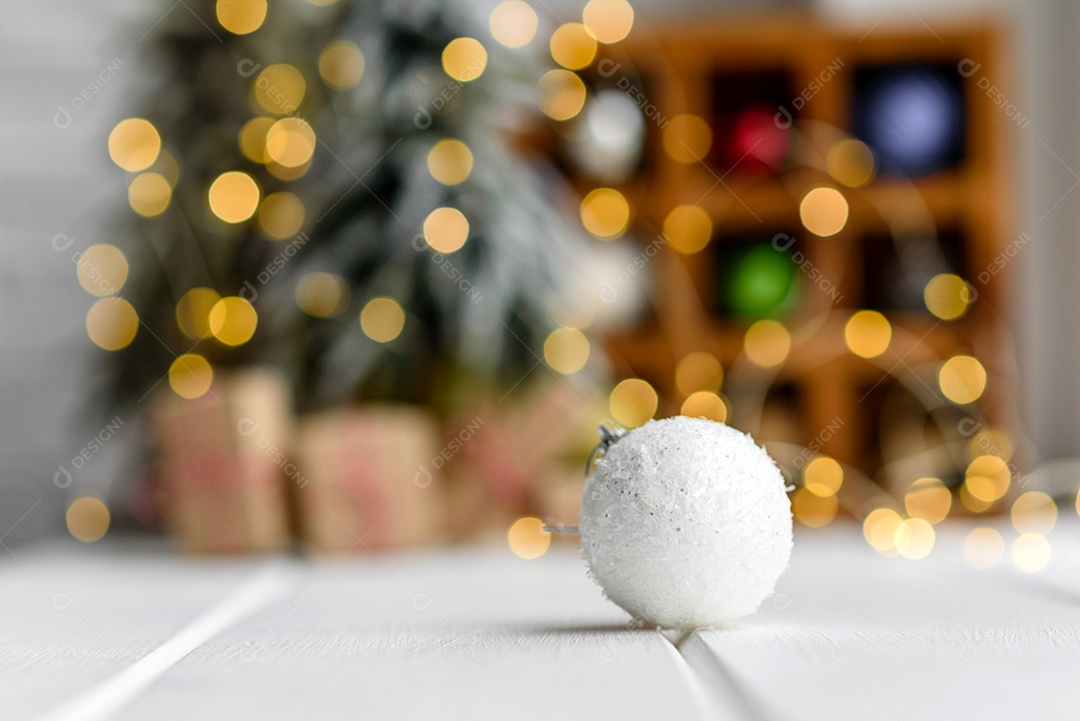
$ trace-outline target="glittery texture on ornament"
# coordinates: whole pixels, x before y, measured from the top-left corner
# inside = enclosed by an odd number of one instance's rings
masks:
[[[680,416],[646,423],[608,446],[585,485],[580,526],[582,549],[592,575],[608,598],[642,621],[668,628],[694,628],[715,626],[755,611],[772,590],[789,561],[792,545],[792,515],[783,477],[772,458],[750,436],[719,422]]]

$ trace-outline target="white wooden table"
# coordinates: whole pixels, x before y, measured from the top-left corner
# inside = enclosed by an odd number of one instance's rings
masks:
[[[1080,716],[1075,687],[1080,668],[1080,522],[1062,519],[1050,538],[1055,553],[1046,570],[1026,575],[1005,562],[985,572],[966,565],[960,548],[967,526],[941,526],[933,555],[919,562],[884,558],[869,549],[854,526],[798,534],[791,567],[760,612],[725,629],[681,635],[627,628],[628,616],[602,598],[568,544],[535,561],[521,561],[502,548],[415,552],[307,562],[291,559],[197,559],[117,543],[86,547],[62,544],[16,549],[0,565],[0,718],[61,720],[410,719],[859,719],[1048,719]]]

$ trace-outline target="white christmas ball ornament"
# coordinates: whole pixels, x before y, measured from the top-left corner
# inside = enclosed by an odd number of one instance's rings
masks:
[[[608,438],[605,451],[585,483],[579,532],[585,561],[607,597],[642,621],[669,628],[711,627],[753,612],[771,592],[788,563],[792,546],[792,515],[783,477],[772,458],[748,435],[721,423],[698,418],[675,417],[649,422],[618,439]]]

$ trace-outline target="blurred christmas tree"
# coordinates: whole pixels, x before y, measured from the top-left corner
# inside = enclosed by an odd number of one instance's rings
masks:
[[[419,0],[409,2],[205,0],[170,11],[148,39],[150,76],[156,80],[138,117],[118,123],[109,140],[110,156],[128,173],[129,201],[138,218],[126,246],[131,276],[110,287],[87,319],[91,339],[111,353],[115,399],[137,401],[165,379],[180,396],[196,397],[209,391],[214,367],[277,363],[292,377],[298,406],[304,409],[375,399],[433,403],[448,389],[477,382],[508,391],[535,367],[554,322],[581,231],[560,212],[562,185],[514,149],[512,131],[535,106],[535,86],[542,67],[525,53],[489,40],[487,22],[457,4]],[[535,32],[537,16],[525,3],[509,3],[517,14],[514,33],[529,40]],[[96,264],[128,267],[113,246],[97,246]]]

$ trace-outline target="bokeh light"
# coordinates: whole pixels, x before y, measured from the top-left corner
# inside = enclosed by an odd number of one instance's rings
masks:
[[[80,255],[76,269],[78,282],[86,292],[98,297],[105,297],[119,293],[128,278],[129,265],[122,251],[115,246],[107,244],[97,244],[90,247]]]
[[[576,328],[562,327],[554,330],[546,338],[543,347],[544,359],[548,366],[558,373],[565,374],[570,374],[578,372],[585,366],[590,354],[590,345],[586,335]]]
[[[919,479],[912,484],[905,495],[904,502],[907,513],[910,517],[924,520],[931,524],[938,524],[947,517],[952,505],[952,493],[938,478],[928,477]]]
[[[590,30],[580,23],[565,23],[557,28],[552,35],[549,45],[552,58],[561,66],[570,70],[577,70],[587,67],[593,60],[597,51],[597,40]]]
[[[1058,513],[1057,507],[1052,497],[1045,493],[1036,491],[1022,493],[1014,502],[1010,514],[1012,524],[1018,533],[1036,533],[1042,535],[1050,534],[1056,523]]]
[[[1009,489],[1011,482],[1011,472],[1006,462],[998,456],[984,455],[974,458],[966,469],[963,489],[967,491],[973,498],[986,504],[992,503],[1002,498]]]
[[[518,48],[523,47],[533,40],[538,28],[538,17],[530,4],[521,0],[503,0],[493,10],[489,19],[489,28],[493,38],[502,45],[511,48]]]
[[[303,165],[311,160],[316,146],[316,136],[310,125],[303,118],[289,117],[279,120],[271,126],[267,133],[266,140],[266,152],[270,159],[279,164],[288,168],[294,168]]]
[[[804,525],[811,527],[822,527],[829,524],[835,519],[839,505],[838,500],[835,495],[821,496],[811,492],[805,488],[798,488],[795,493],[792,502],[792,508],[795,519]]]
[[[360,325],[365,335],[372,340],[381,343],[389,342],[397,338],[403,330],[406,318],[404,310],[400,304],[392,298],[386,297],[375,297],[366,303],[360,314]]]
[[[135,339],[139,326],[139,318],[134,308],[126,299],[115,297],[106,297],[98,300],[92,305],[87,314],[85,324],[88,336],[93,343],[105,350],[114,351],[127,347]]]
[[[99,540],[107,533],[111,520],[110,512],[105,504],[101,499],[91,496],[83,496],[76,499],[69,504],[65,516],[67,529],[71,536],[84,543],[91,543]]]
[[[306,214],[303,202],[293,193],[283,191],[270,194],[259,205],[257,216],[257,224],[262,233],[270,238],[278,240],[296,235],[303,226]]]
[[[276,122],[273,118],[265,116],[258,116],[247,121],[242,127],[238,135],[238,145],[244,156],[253,161],[261,164],[269,162],[271,159],[267,153],[266,143],[268,130]]]
[[[609,409],[614,420],[623,426],[629,428],[642,425],[655,415],[659,400],[657,393],[647,381],[640,379],[632,378],[623,380],[615,386],[609,397]]]
[[[744,351],[747,357],[755,364],[764,368],[770,368],[781,364],[786,360],[790,352],[792,342],[790,334],[786,327],[778,321],[766,319],[755,322],[748,330],[744,338]]]
[[[700,116],[689,114],[681,114],[671,118],[662,131],[662,142],[666,153],[675,161],[684,164],[690,164],[700,162],[706,158],[712,143],[712,131],[708,123]]]
[[[331,317],[341,312],[347,291],[344,280],[337,275],[325,272],[312,272],[305,275],[297,284],[295,291],[295,298],[298,306],[303,312],[312,317],[321,318]]]
[[[988,527],[978,527],[969,532],[965,538],[964,547],[964,556],[968,563],[977,569],[988,569],[998,564],[1004,556],[1005,544],[1003,537],[996,529]]]
[[[108,149],[110,157],[116,165],[129,172],[137,172],[149,168],[157,159],[161,149],[161,138],[156,128],[147,120],[140,118],[129,118],[119,122],[110,133],[108,140]]]
[[[596,188],[587,194],[581,203],[580,210],[581,221],[586,230],[595,237],[607,240],[615,239],[624,234],[629,224],[630,216],[630,206],[626,199],[619,191],[609,188]]]
[[[468,239],[469,231],[469,222],[461,211],[451,207],[442,207],[434,210],[428,215],[423,224],[423,235],[428,245],[435,250],[442,253],[451,253],[460,249]]]
[[[251,88],[252,95],[257,105],[266,110],[277,115],[291,115],[301,106],[306,93],[306,80],[300,70],[287,63],[272,64],[262,70],[253,82]]]
[[[551,535],[543,530],[544,524],[541,519],[534,517],[523,517],[516,520],[510,527],[507,533],[507,540],[510,550],[519,557],[528,560],[536,559],[544,555],[550,546],[551,540]]]
[[[944,320],[954,320],[963,316],[974,299],[972,291],[968,284],[959,276],[949,273],[937,275],[929,281],[924,290],[924,301],[927,308],[933,315]]]
[[[846,345],[855,354],[863,358],[870,359],[881,355],[888,349],[892,336],[892,328],[888,320],[879,312],[871,310],[861,310],[854,313],[846,323],[844,332]]]
[[[554,69],[546,72],[538,81],[537,90],[539,107],[550,118],[557,121],[566,121],[578,115],[584,105],[587,94],[585,84],[577,74],[571,71],[563,69]]]
[[[1012,545],[1011,554],[1013,562],[1020,570],[1030,573],[1035,573],[1045,568],[1051,557],[1052,549],[1046,538],[1037,533],[1024,533],[1017,538]]]
[[[675,381],[677,389],[686,396],[698,391],[707,391],[714,392],[719,391],[723,380],[723,369],[719,360],[711,353],[700,351],[696,351],[687,354],[677,363],[675,371]]]
[[[932,551],[935,541],[935,534],[932,524],[920,518],[907,518],[896,527],[894,541],[896,550],[901,556],[913,560],[917,560],[925,557]]]
[[[868,543],[876,550],[884,555],[893,556],[897,554],[896,545],[896,533],[903,520],[897,512],[888,508],[878,508],[867,515],[863,523],[863,533]]]
[[[216,15],[219,23],[226,30],[237,35],[245,35],[253,32],[263,25],[267,12],[267,0],[216,0]]]
[[[844,474],[842,467],[835,459],[823,455],[819,455],[810,461],[803,469],[803,486],[813,494],[824,497],[837,494],[843,484]]]
[[[874,156],[869,147],[864,143],[856,139],[849,138],[837,142],[829,151],[826,158],[827,170],[834,180],[848,187],[859,188],[868,184],[874,179],[876,172]]]
[[[208,322],[211,334],[219,341],[230,346],[239,346],[249,341],[256,331],[258,320],[257,312],[249,301],[238,296],[230,296],[222,298],[212,307],[208,317]]]
[[[472,152],[466,144],[458,139],[447,138],[437,142],[430,150],[427,157],[427,165],[429,172],[434,179],[440,183],[450,186],[462,183],[470,176],[473,167],[474,159]]]
[[[944,395],[952,402],[961,405],[971,403],[979,399],[985,390],[987,378],[986,371],[980,362],[973,357],[965,355],[959,355],[951,358],[944,363],[939,372],[939,384]]]
[[[723,399],[718,394],[711,391],[702,390],[691,393],[684,401],[680,409],[680,415],[695,418],[703,418],[719,422],[725,422],[728,415],[727,407]]]
[[[197,287],[189,290],[181,298],[176,307],[176,320],[178,326],[185,336],[193,340],[200,340],[207,337],[211,334],[209,318],[210,312],[220,299],[220,295],[215,290],[205,287]]]
[[[600,43],[611,44],[623,40],[631,31],[634,21],[634,12],[628,0],[589,0],[582,13],[584,23]]]
[[[208,200],[212,212],[223,221],[234,224],[248,220],[254,215],[259,205],[260,191],[254,179],[246,173],[238,171],[229,171],[221,175],[213,182],[208,191]]]
[[[488,57],[486,50],[482,44],[474,38],[463,37],[452,40],[444,49],[442,53],[442,66],[447,75],[456,80],[463,82],[468,82],[479,78],[486,68]]]
[[[149,218],[161,215],[169,206],[172,196],[172,189],[167,179],[159,173],[153,172],[146,172],[138,175],[134,178],[128,188],[128,198],[130,206],[137,214]]]
[[[680,205],[671,211],[666,217],[663,223],[663,232],[669,246],[681,254],[690,255],[698,252],[705,248],[712,236],[713,230],[713,223],[709,214],[697,205]]]
[[[1013,443],[1007,433],[998,429],[987,427],[982,427],[974,434],[968,442],[966,450],[968,461],[979,455],[987,454],[999,456],[1006,460],[1010,460],[1014,450]]]
[[[203,396],[210,390],[213,380],[214,373],[211,365],[203,356],[193,353],[188,353],[180,356],[174,360],[169,369],[168,378],[170,386],[177,395],[187,399],[194,399]]]
[[[835,188],[827,187],[819,187],[811,190],[805,195],[800,203],[799,210],[800,219],[804,227],[810,232],[821,237],[828,237],[838,233],[845,227],[849,214],[849,206],[842,193]]]
[[[320,76],[327,86],[338,91],[348,90],[358,85],[362,78],[365,68],[365,58],[359,47],[350,41],[338,40],[328,44],[319,55],[318,66]]]

